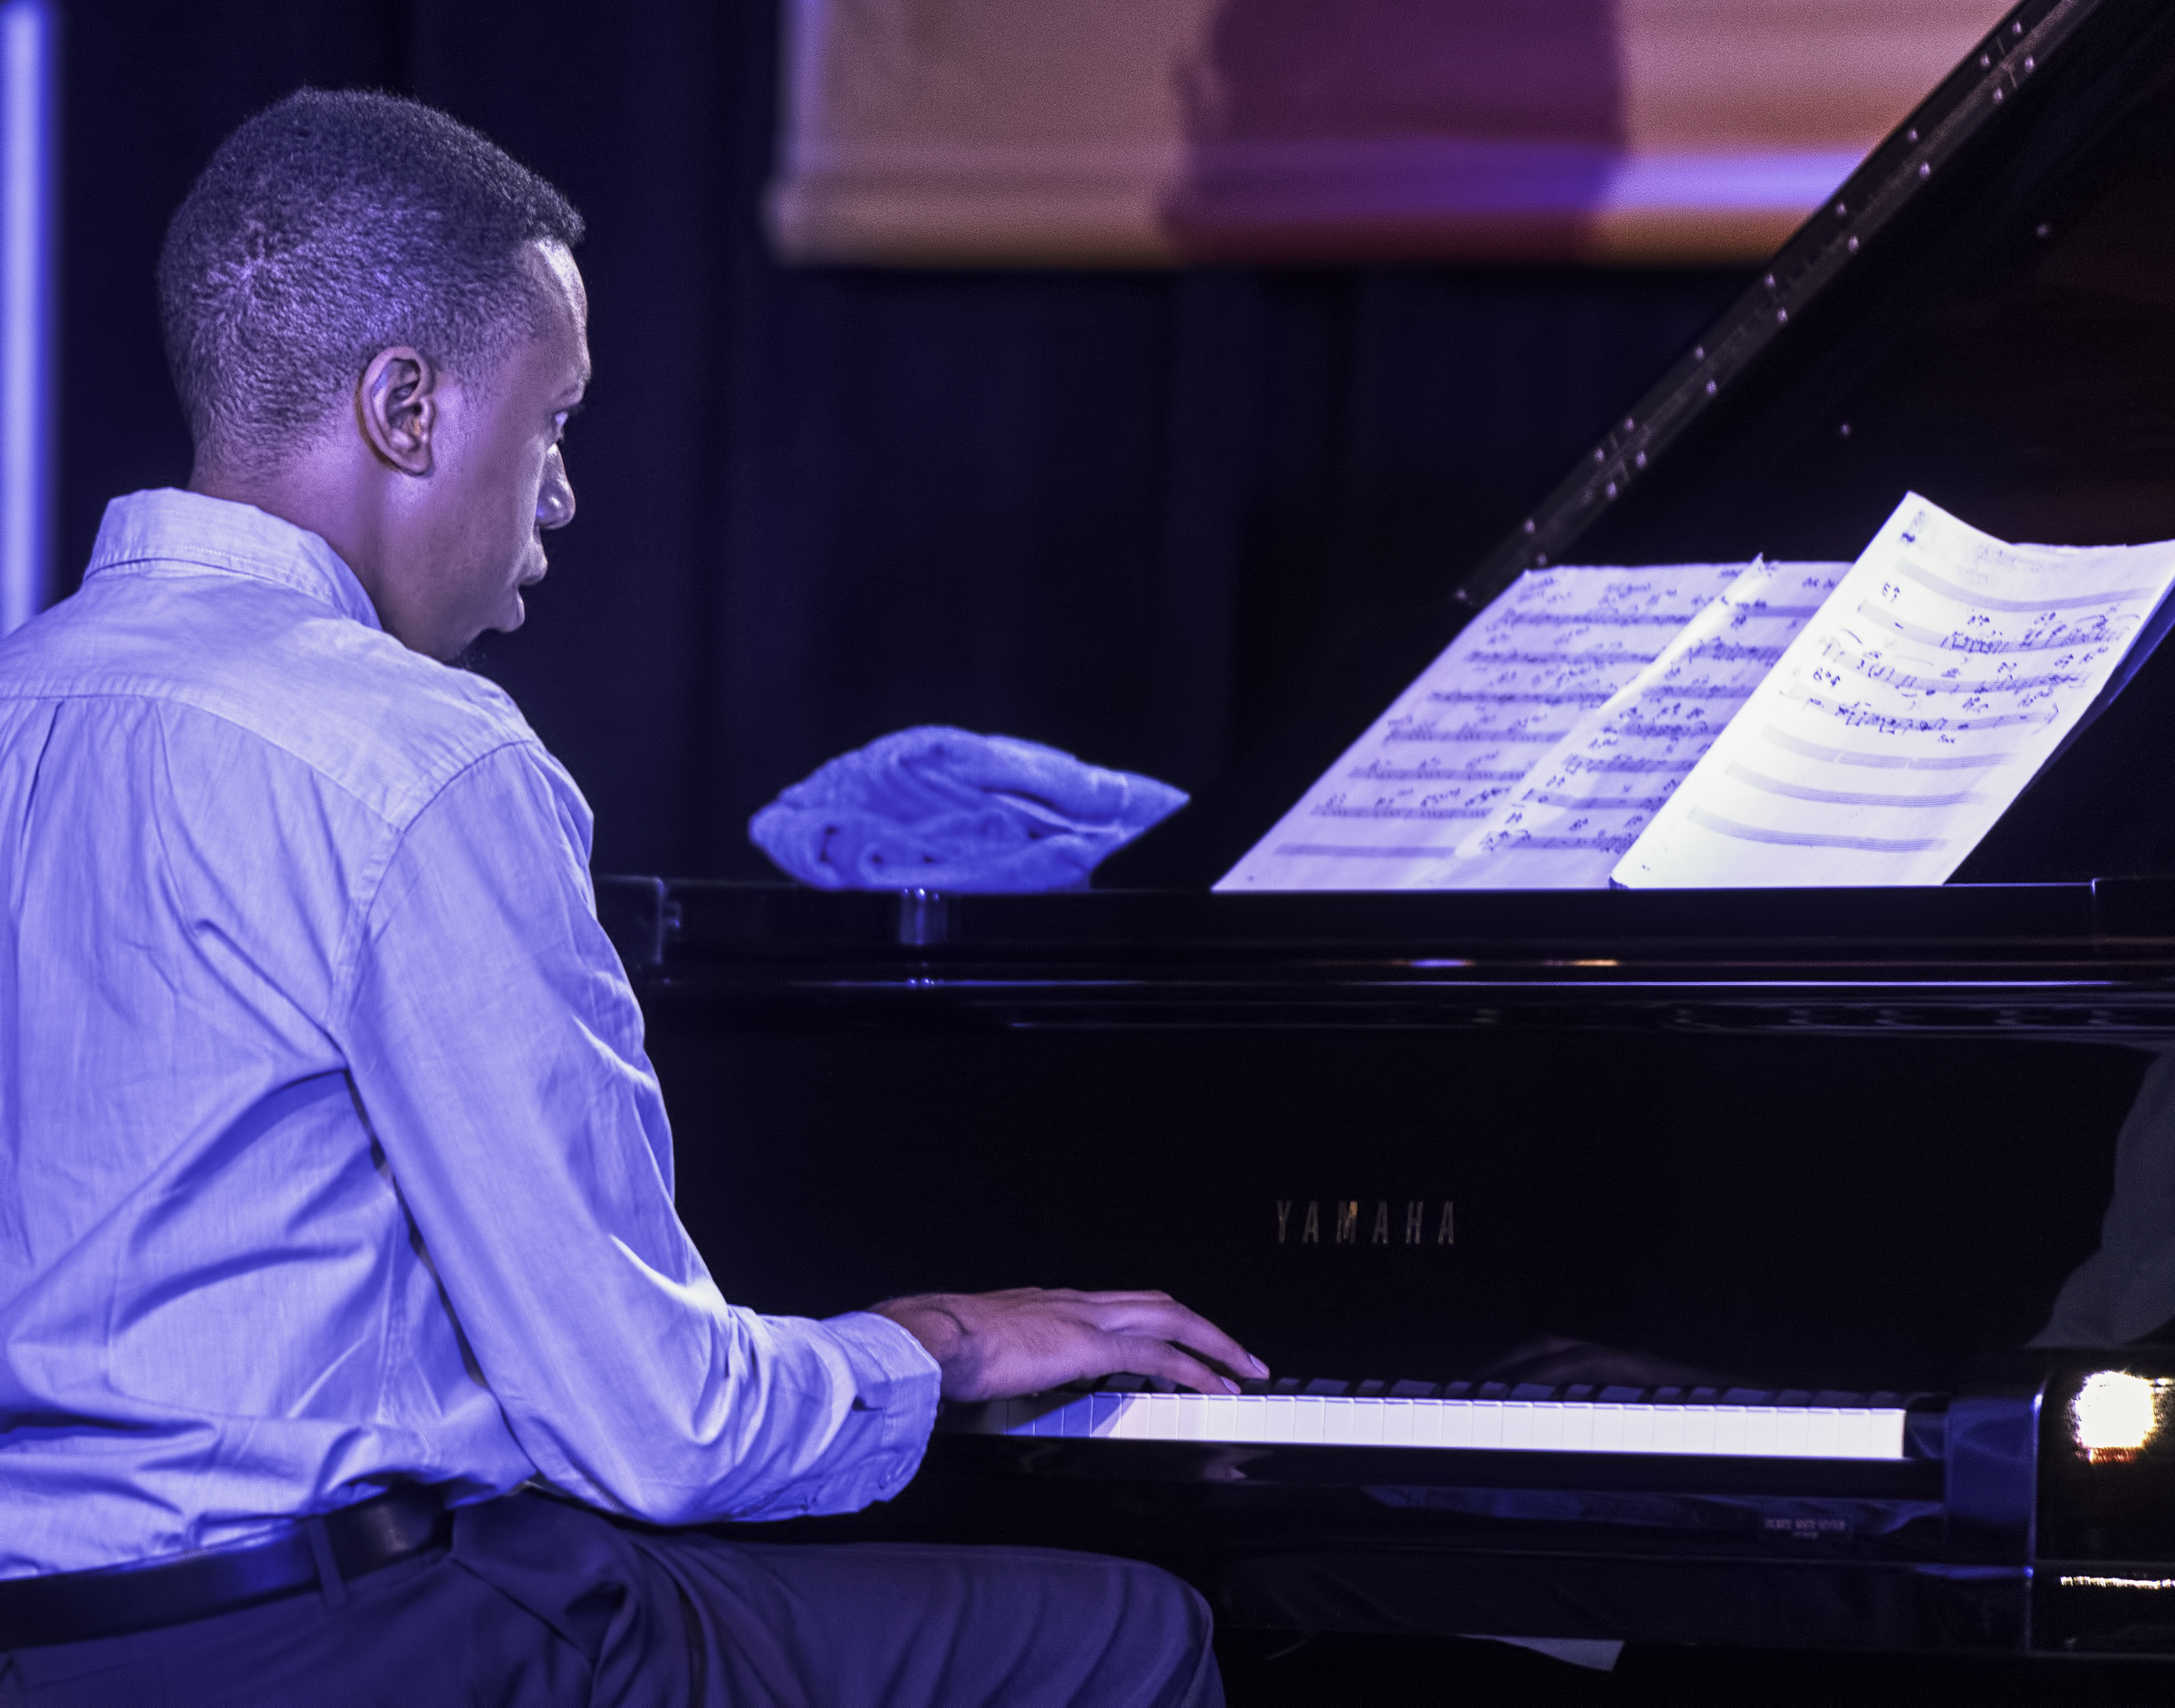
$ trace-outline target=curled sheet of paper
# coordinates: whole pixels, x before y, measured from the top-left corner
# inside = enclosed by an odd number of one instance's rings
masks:
[[[1612,870],[1843,577],[1848,564],[1758,564],[1746,570],[1684,628],[1655,660],[1605,704],[1585,716],[1540,759],[1489,817],[1461,844],[1451,880],[1456,887],[1484,889],[1608,888]]]
[[[1946,880],[2079,723],[2175,582],[2175,543],[2093,549],[2008,545],[1970,527],[1914,494],[1907,498],[1612,873],[1625,886],[1753,887],[1938,884]]]
[[[1487,607],[1217,885],[1217,890],[1350,890],[1449,887],[1458,844],[1580,718],[1607,702],[1745,568],[1743,563],[1637,568],[1568,567],[1528,573]]]

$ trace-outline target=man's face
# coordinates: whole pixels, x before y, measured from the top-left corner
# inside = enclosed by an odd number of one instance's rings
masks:
[[[531,244],[524,257],[543,307],[536,333],[519,342],[481,381],[456,381],[440,394],[441,412],[433,445],[433,468],[413,514],[399,631],[407,644],[443,661],[459,656],[484,630],[516,630],[526,616],[520,588],[543,578],[547,565],[541,533],[570,522],[576,508],[559,446],[568,418],[581,400],[590,375],[584,284],[569,252],[556,244]]]

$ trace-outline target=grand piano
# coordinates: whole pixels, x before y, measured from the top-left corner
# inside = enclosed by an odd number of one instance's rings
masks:
[[[1958,1652],[2175,1651],[2175,1360],[2152,1346],[2029,1350],[2064,1278],[2096,1247],[2122,1122],[2156,1052],[2175,1042],[2175,648],[2159,648],[1944,888],[1904,890],[1230,895],[1208,888],[1472,615],[1528,567],[1854,555],[1908,488],[2006,538],[2083,545],[2175,537],[2175,10],[2156,0],[2026,0],[1997,26],[1489,557],[1446,580],[1442,602],[1358,645],[1239,776],[1107,864],[1093,891],[1034,896],[846,893],[643,878],[601,880],[598,903],[639,990],[676,1130],[680,1210],[729,1298],[815,1315],[912,1290],[1031,1284],[1164,1287],[1230,1328],[1283,1379],[1223,1414],[1125,1387],[948,1415],[916,1485],[890,1507],[811,1532],[1056,1541],[1159,1558],[1197,1581],[1228,1620],[1275,1626]],[[1564,1342],[1641,1355],[1539,1380],[1496,1379]]]

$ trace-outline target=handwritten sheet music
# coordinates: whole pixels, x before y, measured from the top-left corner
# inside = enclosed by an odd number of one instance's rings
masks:
[[[1608,888],[1611,872],[1849,571],[1849,564],[1759,564],[1745,571],[1680,631],[1658,657],[1611,699],[1580,719],[1462,844],[1449,883],[1455,887],[1489,889]]]
[[[1571,567],[1528,573],[1469,623],[1448,648],[1215,888],[1221,891],[1351,890],[1445,887],[1463,841],[1583,716],[1608,702],[1744,569],[1743,564],[1629,569]]]
[[[1626,886],[1784,886],[1938,884],[1947,879],[2077,724],[2175,581],[2175,542],[2135,547],[2068,548],[2005,545],[1910,495],[1612,873]]]

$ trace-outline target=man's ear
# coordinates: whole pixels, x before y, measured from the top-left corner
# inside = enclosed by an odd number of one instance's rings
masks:
[[[401,472],[417,476],[429,476],[433,466],[432,442],[437,422],[435,391],[440,376],[430,359],[411,346],[394,346],[380,352],[367,365],[358,384],[357,401],[360,429],[377,457]]]

